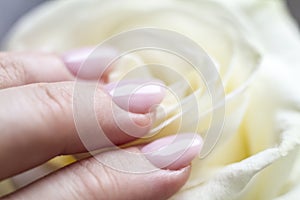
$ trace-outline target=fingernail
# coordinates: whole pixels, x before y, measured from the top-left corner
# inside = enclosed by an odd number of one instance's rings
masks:
[[[198,134],[192,133],[186,133],[184,134],[179,134],[159,139],[145,146],[141,150],[147,159],[154,165],[159,168],[163,169],[178,170],[183,168],[189,165],[194,158],[198,155],[201,149],[203,144],[203,140]]]
[[[105,86],[105,90],[111,95],[114,102],[120,107],[125,110],[135,113],[145,113],[150,112],[152,108],[161,102],[165,95],[165,88],[162,82],[155,80],[144,81],[140,80],[132,80],[130,81],[121,81],[116,83],[112,83]]]
[[[108,66],[110,61],[117,56],[117,51],[114,49],[109,47],[97,48],[87,47],[85,48],[77,49],[67,52],[62,55],[62,59],[66,66],[73,75],[79,78],[84,79],[95,80],[100,79],[106,75],[109,68]]]

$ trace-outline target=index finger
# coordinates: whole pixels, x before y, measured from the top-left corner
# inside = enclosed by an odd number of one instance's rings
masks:
[[[69,71],[66,67],[62,60],[57,55],[53,54],[45,53],[11,52],[0,52],[0,89],[2,89],[40,82],[50,82],[69,81],[74,79],[74,77]]]

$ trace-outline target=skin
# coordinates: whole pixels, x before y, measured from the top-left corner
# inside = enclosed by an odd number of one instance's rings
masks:
[[[0,181],[42,164],[55,156],[87,152],[77,133],[74,122],[72,104],[72,97],[74,86],[74,77],[66,67],[60,57],[52,54],[30,53],[10,53],[2,52],[0,56],[0,159],[1,166]],[[153,172],[142,174],[125,173],[110,168],[98,162],[93,156],[77,162],[45,177],[3,198],[5,199],[47,199],[166,199],[179,190],[186,181],[190,172],[189,166],[174,170],[159,169]],[[95,96],[96,116],[103,129],[108,131],[107,137],[115,144],[121,145],[135,138],[121,131],[114,121],[111,108],[112,98],[99,86]],[[116,106],[118,119],[131,126],[132,121],[139,126],[132,129],[137,135],[145,135],[151,126],[151,118],[149,113],[130,113]],[[121,161],[126,159],[120,150],[116,150],[98,154],[99,157],[118,157]],[[143,159],[138,159],[134,162],[128,163],[129,167],[141,164],[152,165]],[[132,152],[139,152],[141,147],[131,147],[125,150]],[[107,146],[104,142],[94,148],[100,149]]]

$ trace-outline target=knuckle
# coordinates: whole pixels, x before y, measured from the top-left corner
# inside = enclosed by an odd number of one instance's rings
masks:
[[[80,183],[82,183],[83,187],[83,193],[78,195],[84,195],[86,198],[86,193],[90,194],[90,197],[87,199],[114,199],[118,198],[116,195],[121,188],[119,187],[118,180],[116,174],[109,170],[104,166],[93,159],[85,159],[87,160],[80,161],[79,163],[78,174],[77,172]],[[99,171],[100,173],[101,171],[101,177],[100,175]]]
[[[34,96],[35,98],[41,106],[42,112],[48,114],[48,111],[49,112],[54,115],[58,114],[60,115],[66,113],[67,109],[70,108],[72,100],[72,96],[71,91],[68,87],[60,86],[62,85],[58,86],[55,84],[39,83],[34,85],[36,87],[34,91],[35,95]]]
[[[24,67],[24,63],[19,59],[14,57],[7,53],[0,53],[0,88],[1,88],[20,85],[24,82],[25,82],[26,76],[26,72]]]

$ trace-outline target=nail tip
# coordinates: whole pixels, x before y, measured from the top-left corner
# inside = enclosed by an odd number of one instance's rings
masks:
[[[203,144],[202,139],[198,134],[194,133],[184,133],[186,134],[181,134],[169,136],[159,139],[148,144],[144,146],[141,150],[148,159],[156,166],[160,168],[165,169],[177,170],[187,166],[191,163],[193,159],[197,157],[201,150]]]

